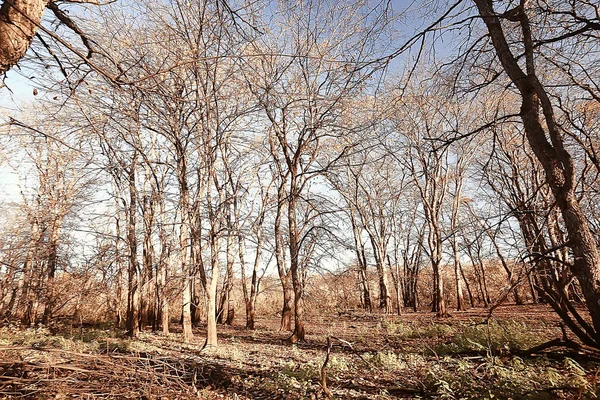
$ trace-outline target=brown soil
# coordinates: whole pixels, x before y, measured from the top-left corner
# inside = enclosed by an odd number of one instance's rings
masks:
[[[71,349],[77,341],[72,330],[32,338],[16,331],[13,339],[7,339],[6,327],[0,347],[0,396],[27,398],[179,398],[278,399],[323,398],[325,394],[321,387],[321,370],[325,357],[327,337],[331,337],[333,345],[329,362],[326,367],[327,385],[336,399],[443,398],[440,392],[445,382],[438,373],[452,376],[463,368],[477,375],[484,364],[513,365],[518,348],[541,343],[561,336],[559,320],[546,306],[500,306],[490,319],[484,308],[455,313],[448,319],[436,319],[433,313],[422,312],[391,316],[352,311],[307,319],[307,341],[293,345],[285,344],[290,333],[278,331],[279,321],[277,316],[258,318],[255,331],[249,331],[238,325],[219,327],[219,348],[202,350],[204,330],[199,326],[191,343],[183,343],[176,324],[172,328],[173,333],[169,338],[146,331],[133,341],[116,338],[105,332],[96,339],[83,341],[90,344],[90,349]],[[580,388],[545,388],[536,379],[537,371],[561,368],[565,358],[577,356],[556,350],[552,354],[560,361],[548,361],[548,355],[533,355],[525,364],[533,382],[530,389],[524,388],[522,394],[542,392],[554,398],[568,398]],[[583,366],[588,392],[596,392],[594,377],[598,370],[594,360],[577,360]],[[480,383],[450,382],[448,389],[474,399],[479,389],[471,387]],[[496,373],[482,376],[481,388],[492,390],[504,379]],[[486,333],[490,339],[483,345],[477,343],[479,333]],[[507,387],[497,393],[501,396],[513,390],[507,382]],[[556,364],[535,364],[537,359]],[[84,338],[86,333],[82,330],[79,337]]]

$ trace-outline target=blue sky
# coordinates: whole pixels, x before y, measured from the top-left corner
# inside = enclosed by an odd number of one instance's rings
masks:
[[[5,116],[7,109],[15,109],[15,107],[34,100],[33,91],[33,87],[28,79],[20,75],[18,71],[12,70],[8,72],[5,82],[6,86],[0,90],[0,116]]]
[[[28,109],[28,104],[36,100],[33,94],[33,88],[28,79],[23,77],[16,71],[10,71],[7,75],[6,83],[7,87],[0,89],[0,135],[4,135],[7,121],[9,116],[20,114]],[[4,158],[9,156],[7,149],[5,152],[0,142],[0,204],[8,202],[19,202],[21,198],[19,187],[19,180],[18,176],[8,164]]]

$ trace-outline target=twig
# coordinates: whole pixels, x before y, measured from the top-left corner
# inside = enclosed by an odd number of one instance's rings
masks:
[[[333,399],[333,394],[327,386],[327,374],[326,369],[329,359],[332,347],[331,337],[327,337],[327,342],[326,357],[324,362],[321,368],[321,379],[320,383],[324,393],[329,399]]]

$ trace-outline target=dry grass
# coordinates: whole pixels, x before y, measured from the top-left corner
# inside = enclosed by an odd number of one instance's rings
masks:
[[[167,338],[147,331],[134,341],[122,339],[120,332],[108,329],[65,329],[52,333],[44,329],[23,330],[7,327],[0,329],[0,396],[26,398],[138,398],[157,399],[212,398],[245,399],[316,399],[325,396],[319,382],[328,336],[336,337],[327,367],[328,387],[336,399],[434,398],[548,398],[594,398],[599,394],[598,365],[595,361],[577,354],[557,352],[528,356],[517,356],[519,351],[560,336],[559,323],[553,313],[541,306],[513,307],[500,307],[493,318],[484,324],[485,310],[454,313],[450,319],[436,320],[429,312],[395,316],[369,315],[357,312],[310,319],[307,324],[308,334],[306,343],[291,346],[283,343],[288,334],[277,332],[278,317],[258,319],[257,331],[248,331],[239,326],[220,327],[220,347],[201,352],[203,330],[199,329],[195,340],[188,344],[181,342],[181,334],[175,333]]]

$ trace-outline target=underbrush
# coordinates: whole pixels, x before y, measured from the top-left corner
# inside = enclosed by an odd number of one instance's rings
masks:
[[[525,350],[544,342],[552,338],[543,333],[532,332],[531,327],[526,324],[528,323],[509,320],[504,321],[492,320],[485,323],[463,324],[452,335],[451,340],[440,344],[435,349],[438,354],[443,355],[449,355],[459,353],[480,352],[484,351],[490,355],[501,354],[516,350]]]
[[[584,396],[584,398],[597,398],[598,388],[595,374],[592,368],[588,371],[575,361],[567,357],[561,362],[552,362],[545,358],[526,360],[516,357],[502,359],[497,357],[485,357],[478,360],[455,359],[447,357],[431,366],[424,382],[432,391],[441,398],[479,398],[483,399],[504,398],[528,398],[545,399],[571,398],[575,396]]]
[[[314,399],[323,398],[321,371],[325,357],[326,334],[309,335],[307,343],[290,346],[282,343],[271,328],[251,332],[235,327],[221,327],[219,349],[202,351],[202,332],[190,343],[183,343],[178,333],[166,337],[146,331],[136,340],[123,339],[122,331],[103,326],[51,331],[43,327],[23,329],[13,326],[0,327],[0,396],[34,396],[43,392],[56,399],[60,393],[77,397],[146,398]],[[434,398],[439,399],[596,399],[600,395],[598,379],[600,364],[574,354],[551,353],[533,356],[516,356],[519,352],[556,337],[561,332],[555,323],[506,319],[477,320],[409,318],[383,318],[355,321],[346,328],[335,331],[335,336],[351,343],[335,342],[326,367],[328,386],[336,399]],[[328,321],[324,318],[313,332],[328,332]],[[64,382],[74,383],[65,387]]]
[[[128,352],[132,341],[122,339],[123,336],[122,331],[115,329],[104,329],[94,328],[59,330],[61,331],[53,332],[48,328],[40,326],[23,329],[13,326],[8,326],[0,328],[0,346],[16,346],[59,349],[74,352],[97,353]]]

